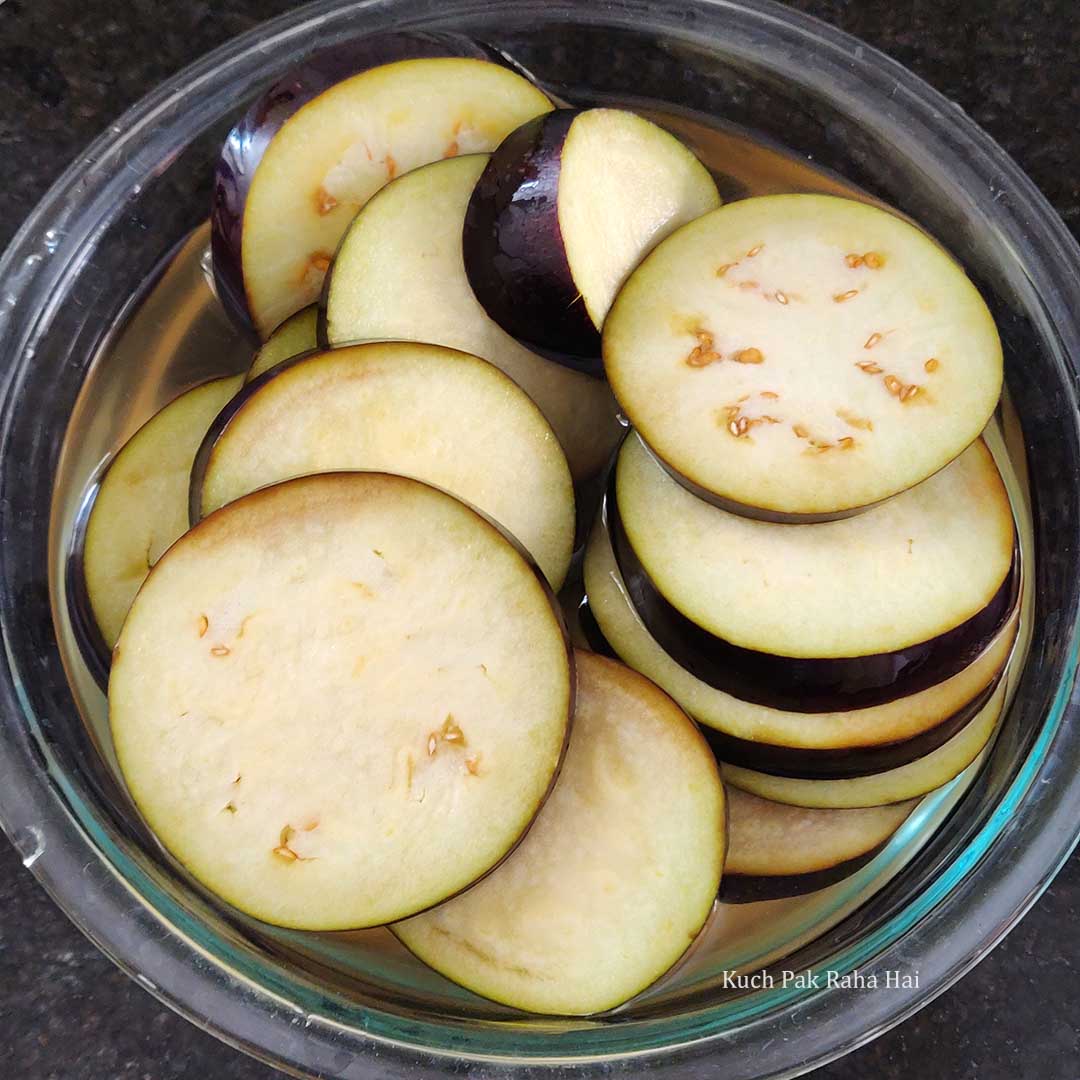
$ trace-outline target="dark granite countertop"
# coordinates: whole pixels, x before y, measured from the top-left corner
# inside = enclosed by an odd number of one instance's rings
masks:
[[[276,0],[0,0],[0,248],[51,182],[88,141],[155,84],[215,45],[294,4]],[[282,1075],[242,1056],[167,1011],[102,957],[54,907],[4,840],[0,839],[0,1077],[16,1080],[251,1080]],[[900,60],[961,105],[1007,148],[1043,190],[1074,232],[1080,235],[1080,13],[1074,0],[862,0],[858,3],[802,1],[794,5],[851,31]],[[869,1076],[926,1080],[1071,1080],[1080,1075],[1080,855],[1075,855],[1020,927],[965,980],[897,1029],[816,1074],[826,1080],[860,1080]]]

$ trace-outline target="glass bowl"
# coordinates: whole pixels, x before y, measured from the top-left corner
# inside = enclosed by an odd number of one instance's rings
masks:
[[[358,0],[312,4],[238,38],[173,78],[127,113],[66,172],[27,221],[0,263],[0,350],[3,378],[0,485],[3,662],[0,752],[0,819],[24,860],[71,918],[111,957],[156,996],[225,1040],[298,1075],[352,1077],[443,1074],[453,1060],[477,1075],[604,1071],[692,1076],[707,1068],[732,1080],[796,1075],[862,1044],[934,998],[986,954],[1039,896],[1080,834],[1080,732],[1073,692],[1078,643],[1080,497],[1074,479],[1080,454],[1077,366],[1080,350],[1080,250],[1026,176],[962,112],[898,65],[846,35],[772,3],[631,0],[586,6],[569,0]],[[180,299],[206,282],[174,281],[162,267],[170,253],[202,252],[212,164],[231,120],[271,78],[317,47],[393,26],[458,30],[503,48],[559,97],[573,103],[632,102],[693,123],[715,116],[761,142],[795,149],[791,187],[808,161],[826,178],[831,171],[918,220],[963,262],[993,307],[1005,343],[1015,459],[1030,461],[1034,611],[1028,657],[999,737],[981,766],[922,810],[939,828],[905,851],[870,894],[848,893],[830,926],[804,936],[783,967],[818,974],[819,984],[724,992],[716,972],[686,963],[661,989],[608,1016],[583,1020],[527,1017],[484,1003],[407,961],[381,936],[273,935],[218,905],[172,864],[141,826],[115,776],[100,722],[102,698],[73,644],[73,618],[66,589],[72,533],[106,454],[176,388],[167,357],[181,347],[205,359],[182,374],[189,385],[246,355],[216,308],[143,305],[136,311],[153,349],[122,336],[147,281],[169,286]],[[885,987],[869,993],[854,980],[827,980],[856,970]]]

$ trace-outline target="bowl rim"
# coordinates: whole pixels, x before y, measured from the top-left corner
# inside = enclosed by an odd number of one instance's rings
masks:
[[[922,978],[919,993],[863,994],[847,987],[812,993],[796,988],[774,995],[768,1013],[756,1016],[741,1000],[698,1010],[642,1045],[628,1044],[625,1035],[647,1021],[556,1031],[516,1032],[502,1052],[477,1038],[452,1025],[363,1011],[364,1031],[344,1024],[333,992],[317,990],[303,1009],[289,999],[290,986],[272,972],[224,965],[199,937],[197,921],[143,878],[116,869],[128,860],[96,819],[79,786],[55,768],[17,670],[10,627],[5,625],[0,687],[0,822],[27,865],[65,913],[98,947],[161,1001],[231,1045],[295,1074],[440,1076],[448,1058],[472,1060],[479,1075],[500,1075],[526,1064],[534,1075],[586,1071],[604,1061],[608,1070],[634,1072],[644,1065],[667,1076],[694,1076],[706,1059],[732,1078],[795,1076],[840,1056],[900,1022],[952,985],[996,945],[1039,897],[1080,839],[1080,697],[1074,686],[1080,649],[1080,611],[1067,610],[1069,649],[1060,662],[1053,704],[1021,769],[963,854],[909,907],[831,959],[836,970],[905,970],[918,955]],[[687,0],[679,4],[629,0],[584,7],[571,0],[499,0],[513,26],[537,17],[663,30],[706,47],[713,33],[758,35],[759,63],[778,62],[768,51],[813,45],[816,74],[833,77],[838,101],[858,89],[863,109],[888,108],[896,136],[963,157],[964,179],[983,217],[1021,249],[1049,330],[1057,341],[1067,423],[1080,432],[1075,357],[1080,358],[1080,248],[1040,192],[1003,150],[956,106],[890,58],[837,29],[768,0]],[[17,375],[29,365],[28,347],[42,313],[28,314],[20,301],[31,289],[49,296],[77,266],[73,260],[93,242],[95,223],[157,170],[179,127],[214,120],[226,81],[234,98],[266,82],[267,63],[285,60],[301,43],[355,34],[358,18],[373,30],[419,23],[449,25],[468,14],[491,14],[492,3],[476,0],[321,0],[278,17],[234,38],[170,78],[124,113],[52,186],[0,257],[0,347],[5,446]],[[623,1034],[590,1044],[584,1031]],[[799,1035],[813,1031],[813,1048]],[[721,1007],[726,1029],[716,1030]]]

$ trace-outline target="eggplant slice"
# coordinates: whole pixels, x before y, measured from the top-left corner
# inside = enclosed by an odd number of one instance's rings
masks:
[[[776,776],[727,764],[722,765],[724,780],[730,785],[771,800],[799,806],[822,808],[852,808],[876,806],[900,802],[923,795],[949,782],[975,761],[994,736],[1006,699],[1007,679],[1002,678],[987,703],[965,727],[939,748],[924,757],[889,771],[847,779],[805,779]]]
[[[991,698],[996,684],[991,684],[963,707],[924,732],[906,739],[870,747],[855,747],[844,750],[812,750],[749,742],[706,728],[706,738],[719,760],[778,776],[806,779],[845,779],[886,772],[925,756],[944,744],[973,720]]]
[[[509,333],[531,347],[580,369],[602,374],[599,331],[620,285],[646,254],[675,229],[720,205],[716,186],[706,169],[677,138],[640,116],[624,110],[595,108],[583,110],[560,109],[530,120],[506,138],[492,156],[473,193],[465,220],[464,243],[465,266],[475,294],[492,318]]]
[[[302,309],[287,319],[274,330],[254,355],[252,363],[245,377],[245,383],[250,382],[271,368],[285,361],[317,348],[317,330],[318,306],[313,304]]]
[[[499,869],[465,894],[433,910],[391,927],[400,940],[425,963],[458,983],[496,1001],[537,1013],[586,1015],[615,1007],[650,985],[677,961],[708,918],[720,880],[725,844],[724,796],[712,757],[693,724],[669,698],[641,676],[617,662],[576,652],[577,699],[573,730],[559,782],[524,841]]]
[[[753,516],[820,520],[866,507],[912,487],[947,465],[975,440],[992,415],[1002,387],[1002,350],[992,315],[963,270],[932,238],[897,216],[867,204],[828,196],[800,194],[745,199],[716,210],[675,232],[649,255],[621,289],[604,326],[603,357],[608,378],[624,412],[656,454],[697,493]]]
[[[522,837],[553,782],[566,742],[573,695],[572,659],[554,597],[522,550],[479,514],[443,492],[414,480],[380,473],[337,473],[301,478],[260,490],[203,519],[157,563],[132,606],[115,653],[109,688],[110,721],[121,770],[138,808],[163,845],[208,889],[247,914],[276,925],[313,930],[360,928],[403,918],[452,896],[495,866]]]
[[[476,46],[440,43],[434,48],[438,55],[379,64],[328,85],[316,79],[320,92],[309,99],[302,87],[284,86],[287,117],[281,123],[279,102],[272,100],[263,105],[271,133],[247,188],[228,165],[231,138],[217,176],[214,252],[217,278],[226,280],[225,295],[240,292],[259,337],[263,339],[289,315],[317,299],[333,253],[356,211],[390,180],[428,162],[495,148],[519,124],[553,107],[539,88],[506,66],[470,56],[444,55],[449,52],[480,52]],[[236,242],[240,248],[240,287],[235,285]],[[258,132],[257,118],[248,124]]]
[[[530,552],[556,590],[561,585],[571,560],[575,528],[574,492],[568,465],[554,433],[532,400],[496,367],[474,356],[437,346],[407,342],[375,342],[305,355],[264,374],[242,391],[213,425],[198,456],[192,478],[193,520],[259,487],[309,473],[357,469],[389,471],[411,476],[442,488],[492,517]]]
[[[843,880],[870,861],[910,815],[918,800],[876,807],[852,809],[813,809],[772,802],[727,784],[728,846],[720,897],[723,902],[747,902],[806,894]]]
[[[405,339],[430,342],[478,355],[503,370],[529,394],[544,413],[566,452],[576,482],[596,475],[606,464],[623,430],[617,421],[615,404],[606,383],[547,360],[519,344],[489,317],[474,296],[466,278],[462,254],[462,227],[470,194],[488,159],[482,154],[425,166],[387,186],[358,216],[342,242],[329,279],[325,302],[325,338],[331,346],[366,339]]]
[[[810,712],[871,706],[936,685],[965,668],[998,632],[1015,605],[1019,582],[1014,526],[1008,496],[991,455],[981,439],[932,479],[857,517],[814,525],[783,525],[750,520],[699,500],[674,481],[634,435],[620,451],[613,487],[606,504],[611,541],[624,580],[635,605],[656,641],[694,675],[743,699],[780,708]]]
[[[82,559],[86,595],[105,646],[110,650],[117,640],[130,605],[149,572],[168,547],[186,531],[188,524],[187,502],[190,473],[199,446],[215,416],[240,387],[240,377],[225,377],[206,382],[180,395],[151,418],[124,445],[108,467],[95,498],[87,524]]]
[[[258,96],[228,134],[215,169],[211,229],[215,291],[237,326],[249,332],[255,331],[244,282],[242,254],[245,203],[254,176],[269,145],[282,126],[306,105],[334,86],[374,68],[398,61],[440,57],[455,57],[499,61],[498,57],[483,45],[459,34],[408,31],[356,36],[316,50],[296,66],[288,70]],[[320,203],[318,209],[334,210],[328,203]]]
[[[633,605],[615,561],[603,521],[598,521],[585,552],[584,575],[589,611],[604,639],[625,662],[658,684],[701,724],[716,731],[727,740],[725,759],[744,766],[819,771],[838,760],[846,769],[856,768],[864,751],[872,761],[876,747],[900,747],[948,724],[951,717],[967,712],[1003,671],[1013,648],[1019,622],[1019,604],[999,633],[968,666],[949,679],[910,696],[867,708],[823,713],[778,710],[739,699],[696,678],[666,653],[649,633]]]

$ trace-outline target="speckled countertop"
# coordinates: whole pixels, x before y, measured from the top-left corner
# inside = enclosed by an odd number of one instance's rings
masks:
[[[155,84],[215,45],[294,4],[275,0],[0,0],[0,248],[49,184],[89,140]],[[167,1011],[105,960],[52,905],[5,841],[0,838],[0,1077],[10,1080],[252,1080],[282,1075],[242,1056]],[[1054,204],[1074,233],[1080,234],[1080,15],[1075,0],[862,0],[858,3],[803,0],[793,6],[825,18],[893,55],[961,105],[1011,152]],[[930,1080],[1073,1080],[1080,1075],[1080,855],[1076,855],[1021,925],[974,972],[908,1022],[816,1075],[826,1080],[863,1080],[867,1077]]]

